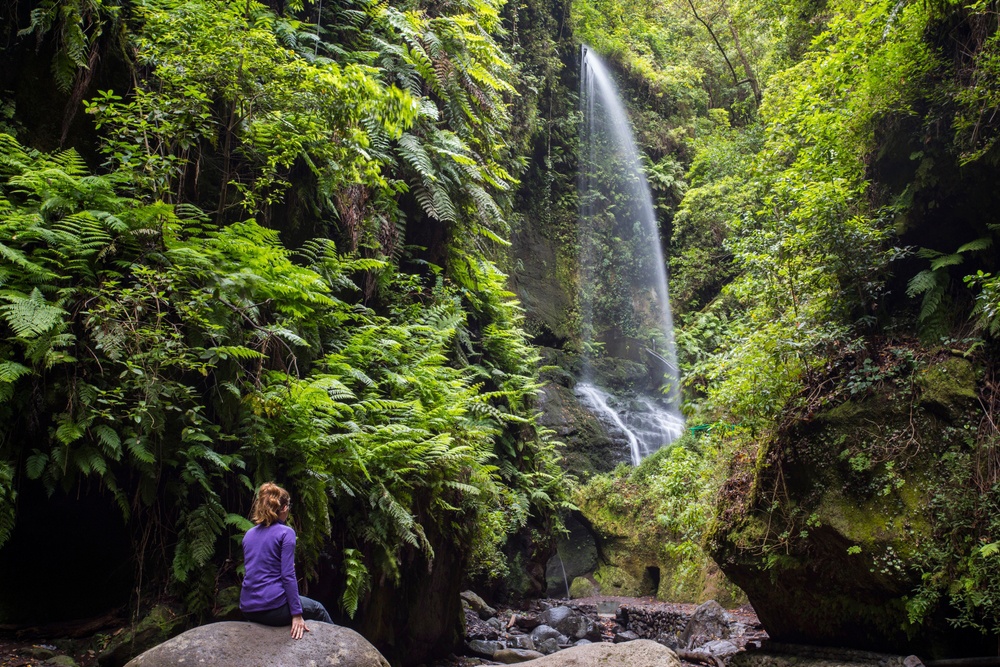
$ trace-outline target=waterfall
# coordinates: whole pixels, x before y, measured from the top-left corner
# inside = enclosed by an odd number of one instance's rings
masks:
[[[576,389],[581,401],[614,431],[621,431],[629,447],[633,464],[683,434],[684,422],[679,410],[680,392],[665,264],[652,198],[622,102],[605,65],[588,46],[581,47],[581,109],[583,113],[580,174],[581,318],[586,354],[584,380]],[[606,387],[599,387],[598,365],[609,360],[613,363],[640,362],[650,368],[659,386],[640,387],[634,396],[616,396]]]

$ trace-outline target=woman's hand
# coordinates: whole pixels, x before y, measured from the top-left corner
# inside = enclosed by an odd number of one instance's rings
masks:
[[[305,632],[310,632],[310,631],[305,622],[302,615],[297,615],[292,617],[291,633],[291,637],[297,640],[302,638]]]

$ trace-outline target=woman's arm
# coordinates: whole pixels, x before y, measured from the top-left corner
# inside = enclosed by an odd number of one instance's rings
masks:
[[[281,583],[292,618],[291,636],[295,639],[299,639],[309,630],[302,616],[302,607],[298,592],[297,582],[295,571],[294,557],[296,538],[293,529],[285,530],[281,546]]]

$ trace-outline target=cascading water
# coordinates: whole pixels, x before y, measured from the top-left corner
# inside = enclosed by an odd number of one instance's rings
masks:
[[[651,195],[621,100],[605,65],[588,46],[582,46],[581,101],[583,116],[580,175],[581,307],[584,340],[588,351],[584,381],[577,385],[577,395],[614,432],[622,433],[629,447],[633,464],[681,435],[685,426],[679,409],[680,393],[665,265]],[[640,361],[653,371],[660,387],[649,387],[633,396],[616,396],[606,388],[599,388],[596,367],[609,359],[594,352],[610,345],[627,350],[633,362]]]

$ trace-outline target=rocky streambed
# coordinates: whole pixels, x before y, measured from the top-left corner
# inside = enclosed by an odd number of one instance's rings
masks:
[[[684,662],[721,667],[734,655],[749,647],[758,647],[767,636],[750,607],[728,611],[712,600],[699,606],[658,602],[648,598],[599,597],[570,600],[535,600],[518,609],[494,609],[473,593],[467,591],[463,596],[466,620],[465,665],[472,659],[478,664],[499,664],[521,662],[551,654],[570,647],[595,642],[624,642],[640,639],[650,639],[675,650]]]

